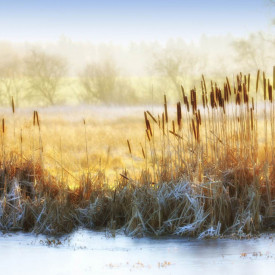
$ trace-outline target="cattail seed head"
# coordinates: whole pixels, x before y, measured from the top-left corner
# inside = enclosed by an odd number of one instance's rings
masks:
[[[228,77],[226,77],[226,80],[229,93],[231,96],[231,88]]]
[[[181,124],[182,119],[181,104],[179,101],[177,104],[177,121],[179,129],[181,129],[181,128],[182,122]]]
[[[166,95],[164,95],[164,102],[165,116],[165,120],[167,124],[168,122],[168,115],[167,104]]]
[[[172,130],[174,134],[175,132],[175,123],[173,119],[172,121]]]
[[[34,111],[33,114],[33,126],[35,126],[36,116],[36,111]]]
[[[197,137],[195,123],[193,118],[192,120],[192,127],[194,136],[197,141]]]
[[[256,92],[258,92],[259,79],[260,75],[260,70],[258,70],[257,73],[256,86]]]
[[[157,124],[157,121],[153,115],[148,111],[147,112],[154,122]]]
[[[2,132],[4,135],[5,131],[5,119],[3,117],[2,122]]]
[[[132,154],[132,152],[129,140],[127,138],[127,142],[130,155]]]
[[[263,82],[264,96],[264,100],[266,100],[266,78],[264,76],[264,72],[263,74]]]
[[[272,85],[269,84],[269,79],[268,82],[268,88],[269,100],[272,104],[273,99],[272,90]]]
[[[183,99],[184,101],[185,93],[183,86],[181,84],[181,88]]]
[[[39,128],[40,130],[40,124],[38,112],[36,110],[36,121]]]
[[[201,120],[201,116],[199,108],[198,110],[198,119],[200,126],[202,122]]]
[[[144,149],[141,143],[140,144],[142,150],[142,154],[145,160],[145,158],[146,158]]]
[[[15,113],[15,109],[14,100],[12,96],[12,109],[13,115]]]
[[[146,133],[149,143],[150,141],[150,137],[149,132],[146,128]]]

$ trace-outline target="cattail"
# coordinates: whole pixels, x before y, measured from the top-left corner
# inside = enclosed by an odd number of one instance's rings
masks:
[[[212,109],[216,107],[216,105],[214,91],[212,90],[210,94],[210,99],[211,107]]]
[[[164,101],[165,115],[165,120],[167,124],[168,122],[168,115],[167,104],[166,95],[164,95]]]
[[[179,129],[181,129],[181,125],[182,115],[181,108],[181,104],[179,101],[177,104],[177,121]]]
[[[241,103],[241,97],[239,91],[236,96],[236,105],[240,105]]]
[[[127,138],[127,142],[130,155],[132,155],[132,153],[130,143],[128,139]]]
[[[206,104],[205,103],[205,93],[203,91],[202,96],[203,108],[205,109]]]
[[[173,119],[172,121],[172,129],[175,134],[175,124]]]
[[[190,93],[191,101],[192,108],[193,114],[194,114],[197,109],[197,104],[196,93],[195,89],[192,89]]]
[[[228,90],[227,85],[228,84],[224,83],[224,99],[227,103],[228,102],[229,98]]]
[[[120,174],[121,177],[127,180],[128,180],[130,179],[126,176],[122,174]]]
[[[149,132],[146,128],[146,133],[149,143],[150,141],[150,137]]]
[[[148,120],[146,112],[144,112],[145,121],[146,127],[146,128],[150,133],[152,137],[152,131],[150,123],[150,121]]]
[[[5,131],[5,119],[3,117],[2,122],[2,132],[4,135]]]
[[[158,113],[158,125],[160,129],[160,117]]]
[[[147,129],[147,119],[148,121],[147,117],[147,114],[148,113],[144,112],[145,124]]]
[[[148,130],[152,138],[152,136],[153,136],[151,127],[150,122],[151,121],[147,120],[147,124],[148,126],[147,130]]]
[[[39,128],[40,130],[40,125],[38,112],[36,110],[36,121]]]
[[[194,119],[192,119],[192,124],[193,132],[195,139],[197,139],[196,130],[195,126]]]
[[[157,124],[157,121],[152,114],[148,111],[147,112],[154,122]]]
[[[181,88],[183,99],[184,101],[185,95],[185,94],[183,86],[181,84]]]
[[[12,109],[13,115],[15,113],[15,109],[14,100],[12,96]]]
[[[183,139],[181,136],[174,132],[170,130],[169,131],[170,133],[176,137],[180,139]]]
[[[187,96],[184,96],[184,104],[187,105]]]
[[[224,115],[225,113],[225,102],[224,104],[225,101],[222,97],[221,103],[223,110]]]
[[[264,75],[264,72],[263,74],[263,82],[264,96],[264,100],[266,100],[266,79]]]
[[[203,83],[203,81],[201,81],[202,96],[203,108],[205,108],[205,93]]]
[[[258,87],[260,74],[260,70],[258,70],[257,73],[256,86],[256,92],[258,92]]]
[[[231,89],[228,77],[226,77],[227,85],[229,92],[230,96],[231,94]]]
[[[194,97],[193,90],[191,90],[190,93],[190,101],[192,108],[192,109],[193,115],[195,110],[194,105]]]
[[[195,114],[196,119],[196,123],[199,124],[199,120],[198,113]]]
[[[273,97],[272,99],[272,84],[271,86],[268,79],[268,88],[269,100],[272,104]]]
[[[240,92],[241,94],[242,90],[242,86],[243,85],[239,84],[237,89],[239,93]]]
[[[205,104],[208,108],[208,96],[206,91],[205,94]]]
[[[142,150],[142,154],[145,160],[145,158],[146,158],[144,150],[142,144],[140,143],[141,148]]]
[[[242,87],[241,83],[243,82],[241,80],[242,76],[240,72],[240,75],[237,75],[237,91],[240,92],[242,91]]]
[[[207,95],[207,92],[205,80],[204,75],[202,75],[202,78],[204,86],[204,90]]]
[[[201,116],[199,108],[198,110],[198,117],[199,123],[201,126]]]
[[[248,97],[247,91],[245,83],[243,83],[243,95],[244,103],[248,103],[249,98]]]
[[[186,95],[184,98],[184,102],[186,106],[188,113],[189,111],[189,103],[188,98]]]
[[[34,111],[33,114],[33,126],[35,126],[36,116],[36,111]]]
[[[223,103],[223,99],[221,91],[219,88],[216,88],[216,97],[219,103],[219,106],[222,107]]]

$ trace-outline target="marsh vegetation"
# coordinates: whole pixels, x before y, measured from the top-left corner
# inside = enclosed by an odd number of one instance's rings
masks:
[[[86,228],[107,228],[114,236],[117,229],[123,229],[126,234],[133,236],[174,234],[207,237],[217,237],[225,234],[236,234],[240,237],[250,234],[256,234],[263,230],[273,226],[274,218],[275,167],[274,152],[275,141],[273,83],[263,72],[258,71],[253,84],[250,75],[239,74],[232,80],[226,77],[221,88],[214,81],[208,81],[202,75],[201,86],[188,92],[181,87],[182,99],[176,105],[169,107],[168,99],[165,95],[163,107],[151,107],[143,112],[139,108],[129,109],[93,107],[86,106],[79,114],[79,106],[75,114],[70,107],[61,109],[51,108],[32,112],[28,109],[17,109],[12,98],[10,111],[2,120],[1,143],[1,175],[0,226],[2,231],[21,230],[49,234],[67,233],[79,226]]]

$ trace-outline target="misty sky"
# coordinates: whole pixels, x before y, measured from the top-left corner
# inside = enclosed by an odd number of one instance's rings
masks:
[[[250,32],[261,30],[269,31],[272,27],[270,22],[275,15],[275,9],[271,7],[267,0],[186,0],[159,0],[119,1],[101,0],[95,1],[81,0],[77,1],[67,0],[49,0],[45,1],[33,0],[16,0],[4,1],[0,0],[0,40],[23,41],[54,41],[64,36],[76,41],[127,43],[131,41],[164,41],[170,38],[180,37],[188,41],[199,39],[203,33],[212,36],[231,34],[238,37],[243,36]]]

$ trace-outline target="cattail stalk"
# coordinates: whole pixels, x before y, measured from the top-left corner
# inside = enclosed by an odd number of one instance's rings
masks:
[[[90,172],[89,160],[88,147],[87,132],[86,122],[84,118],[83,121],[83,122],[85,134],[85,144],[86,160],[88,171],[88,175]]]

